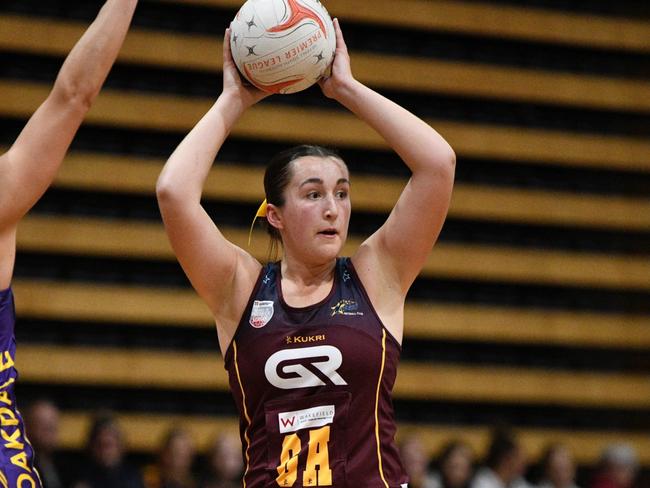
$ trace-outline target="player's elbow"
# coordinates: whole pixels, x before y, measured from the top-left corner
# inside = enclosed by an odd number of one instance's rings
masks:
[[[158,179],[156,185],[156,197],[161,210],[177,208],[179,206],[191,200],[188,197],[187,192],[183,191],[182,184],[176,181],[167,173],[163,172]]]
[[[456,162],[456,154],[452,147],[447,144],[444,152],[441,157],[442,164],[448,167],[452,172],[455,170]]]
[[[453,181],[455,173],[456,161],[456,155],[454,150],[449,144],[445,144],[445,146],[442,150],[438,158],[438,170],[439,174],[443,175],[451,181]]]
[[[174,200],[175,196],[174,186],[171,181],[162,174],[158,179],[156,185],[156,196],[158,201],[160,205],[167,204]]]
[[[99,87],[96,87],[91,84],[67,79],[61,76],[56,82],[51,95],[60,103],[66,106],[86,113],[91,107],[99,92]]]
[[[456,162],[456,155],[453,149],[447,144],[446,144],[433,154],[427,167],[431,175],[435,177],[445,177],[453,180],[455,172]]]

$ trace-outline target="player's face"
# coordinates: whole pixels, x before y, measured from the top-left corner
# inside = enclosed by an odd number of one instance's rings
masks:
[[[285,192],[285,205],[281,208],[283,245],[287,251],[302,254],[306,260],[326,260],[334,258],[339,254],[347,236],[351,207],[349,194],[350,190],[349,174],[346,166],[339,159],[308,156],[292,161],[292,179]]]

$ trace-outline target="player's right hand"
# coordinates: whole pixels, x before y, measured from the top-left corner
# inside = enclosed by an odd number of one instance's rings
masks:
[[[232,95],[240,99],[243,103],[245,107],[249,107],[270,95],[270,93],[264,92],[245,82],[240,75],[232,56],[230,45],[230,39],[231,31],[228,27],[225,32],[223,44],[223,94]]]

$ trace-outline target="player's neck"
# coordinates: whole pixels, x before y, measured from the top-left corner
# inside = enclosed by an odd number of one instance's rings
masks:
[[[282,280],[290,282],[296,289],[305,288],[312,288],[331,283],[336,265],[336,259],[323,263],[313,264],[304,262],[294,259],[289,255],[285,255],[281,263]]]
[[[332,290],[335,260],[330,263],[319,265],[307,265],[307,263],[287,261],[286,256],[281,265],[282,277],[280,285],[285,303],[292,307],[301,308],[310,306],[319,303],[327,297]]]

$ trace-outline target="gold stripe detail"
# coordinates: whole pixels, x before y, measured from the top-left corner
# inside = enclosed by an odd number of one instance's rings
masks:
[[[377,385],[376,395],[375,414],[375,430],[377,446],[377,451],[379,471],[380,475],[385,487],[389,488],[388,484],[385,479],[383,471],[382,462],[382,458],[380,450],[379,424],[378,415],[378,410],[380,386],[382,381],[385,362],[385,358],[386,350],[385,346],[386,340],[386,331],[382,328],[382,357],[380,373]]]
[[[244,413],[244,416],[247,422],[247,426],[244,431],[244,435],[246,442],[246,449],[245,453],[246,457],[246,469],[243,478],[243,488],[246,488],[246,476],[248,472],[250,465],[250,458],[249,454],[250,444],[250,440],[248,434],[248,430],[251,425],[251,421],[247,411],[246,404],[246,398],[240,375],[237,358],[237,345],[235,340],[233,340],[234,361],[238,382],[242,396],[242,401]]]

